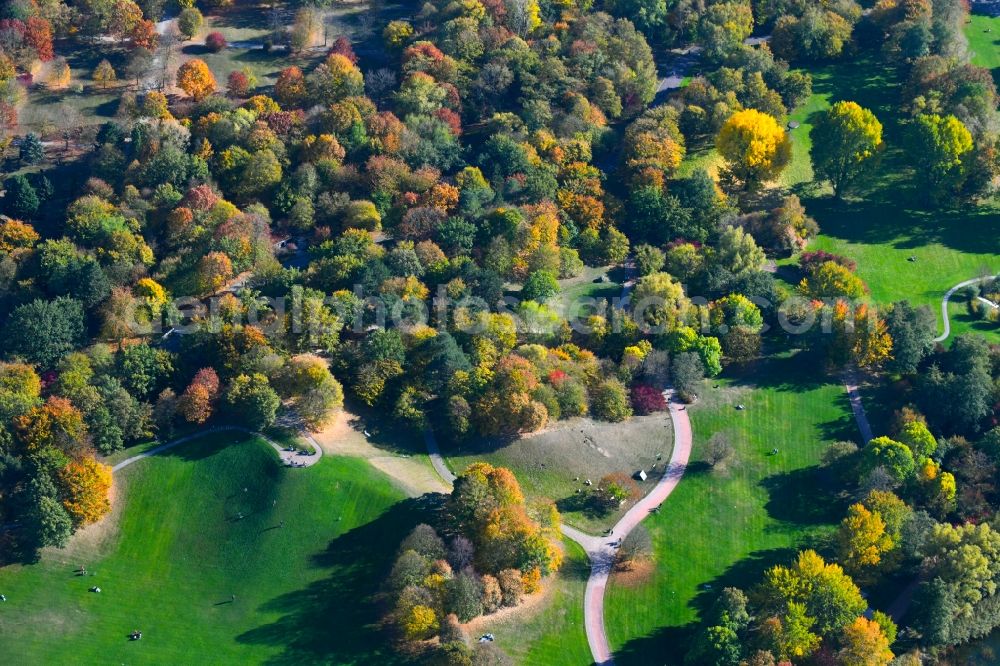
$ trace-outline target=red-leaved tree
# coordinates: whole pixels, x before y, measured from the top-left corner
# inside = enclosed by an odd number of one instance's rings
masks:
[[[641,415],[646,415],[660,411],[664,411],[667,407],[666,401],[661,391],[647,384],[636,384],[631,391],[631,398],[635,412]]]

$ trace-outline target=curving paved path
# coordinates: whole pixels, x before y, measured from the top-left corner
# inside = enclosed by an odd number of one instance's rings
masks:
[[[290,451],[265,435],[261,433],[245,427],[232,425],[214,426],[154,447],[144,452],[126,459],[112,467],[112,472],[116,472],[134,463],[193,440],[212,433],[221,432],[240,432],[257,437],[265,441],[277,451],[282,462],[288,466],[297,467],[309,467],[316,463],[322,456],[322,449],[311,435],[305,431],[300,432],[300,436],[309,441],[314,450],[312,454],[302,454],[298,450]]]
[[[634,505],[615,525],[608,536],[602,537],[590,535],[565,524],[561,526],[562,533],[580,545],[586,552],[591,563],[591,573],[586,586],[584,601],[584,623],[589,645],[595,664],[608,665],[613,663],[612,653],[605,629],[603,600],[607,582],[614,562],[616,541],[626,536],[673,492],[684,474],[692,448],[692,433],[686,407],[674,397],[670,389],[663,393],[667,399],[673,424],[674,438],[673,450],[663,475],[654,488]],[[435,469],[442,478],[450,484],[457,478],[447,466],[439,451],[433,432],[428,429],[423,432],[428,454]]]
[[[601,665],[613,664],[613,657],[605,628],[603,603],[605,590],[615,557],[615,543],[626,536],[651,512],[667,499],[679,483],[686,469],[692,448],[692,432],[686,406],[675,398],[671,389],[665,393],[673,423],[674,439],[672,454],[663,475],[655,487],[641,499],[616,523],[608,537],[594,537],[564,525],[562,529],[564,534],[578,543],[586,550],[592,567],[586,588],[584,602],[584,624],[594,663]]]
[[[956,285],[947,291],[942,299],[941,308],[941,313],[943,318],[944,328],[944,333],[933,340],[936,342],[942,342],[950,336],[950,325],[948,307],[948,303],[951,296],[956,292],[966,287],[988,280],[992,280],[995,276],[984,277],[967,280]]]

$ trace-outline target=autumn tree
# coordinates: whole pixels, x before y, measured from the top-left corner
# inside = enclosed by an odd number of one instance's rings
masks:
[[[727,176],[741,185],[746,190],[753,191],[759,189],[764,182],[775,179],[787,165],[791,157],[791,143],[787,134],[774,117],[753,109],[747,109],[733,114],[720,130],[716,140],[716,147],[726,162]]]
[[[832,183],[836,197],[840,198],[874,163],[874,159],[882,145],[882,126],[872,112],[851,101],[839,101],[821,114],[814,124],[810,135],[812,142],[810,153],[815,173]]]
[[[275,84],[275,96],[279,102],[287,107],[294,108],[300,106],[305,99],[306,95],[306,87],[305,78],[300,68],[294,65],[281,70]]]
[[[234,274],[232,260],[223,252],[214,251],[207,254],[199,260],[197,270],[198,280],[202,293],[213,293],[219,290]]]
[[[251,87],[251,79],[244,71],[235,70],[228,75],[227,80],[227,92],[230,97],[237,98],[241,98],[246,97]]]
[[[70,66],[65,58],[59,57],[51,64],[47,83],[49,88],[56,89],[62,89],[68,87],[70,83],[72,75]]]
[[[109,84],[113,84],[117,79],[117,74],[110,62],[106,59],[102,59],[94,71],[92,77],[95,82],[104,90]]]
[[[866,285],[856,274],[846,267],[833,261],[828,261],[809,268],[807,277],[803,278],[799,285],[800,291],[806,296],[813,299],[834,298],[841,297],[853,299],[861,299],[867,291]]]
[[[177,84],[184,92],[197,101],[202,99],[213,93],[216,89],[216,81],[207,64],[203,60],[195,58],[186,62],[177,69]]]
[[[108,495],[111,485],[111,468],[96,461],[92,456],[88,455],[79,460],[72,460],[58,471],[58,480],[64,496],[63,505],[76,525],[85,525],[95,522],[111,511]]]
[[[289,37],[290,46],[294,52],[299,52],[313,44],[321,35],[323,29],[322,22],[322,16],[314,9],[310,7],[303,7],[297,11]]]
[[[307,87],[311,100],[318,104],[331,104],[349,97],[362,95],[364,91],[364,78],[359,68],[345,56],[333,53],[307,77]]]
[[[913,122],[905,136],[907,151],[914,167],[914,172],[924,197],[929,201],[933,202],[954,191],[960,184],[966,173],[963,159],[974,147],[972,135],[959,119],[952,115],[920,114]]]
[[[189,385],[179,399],[178,408],[179,413],[190,423],[202,424],[210,418],[213,412],[214,404],[219,392],[219,377],[213,368],[203,368],[197,372]]]
[[[208,34],[205,39],[205,45],[208,50],[216,54],[226,48],[227,44],[225,37],[222,33],[216,31]]]
[[[891,640],[885,635],[881,626],[876,622],[863,617],[858,617],[843,629],[840,639],[842,647],[837,654],[838,662],[844,666],[886,666],[896,657],[890,649]]]
[[[879,565],[882,561],[883,555],[894,546],[892,540],[886,532],[885,524],[880,514],[869,510],[864,504],[857,503],[849,507],[848,514],[842,522],[836,535],[836,541],[838,549],[838,559],[848,571],[855,575],[868,574],[869,570]]]

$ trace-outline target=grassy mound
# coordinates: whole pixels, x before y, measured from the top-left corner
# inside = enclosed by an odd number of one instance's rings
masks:
[[[205,437],[133,465],[115,475],[120,513],[80,535],[66,550],[46,552],[38,564],[0,569],[0,589],[9,600],[0,606],[0,629],[9,663],[184,663],[210,655],[213,663],[311,662],[350,663],[392,663],[392,654],[372,625],[378,619],[369,600],[387,569],[400,537],[417,521],[417,500],[406,500],[388,479],[360,459],[328,456],[308,470],[281,468],[274,451],[264,442],[238,434]],[[141,641],[130,642],[126,635],[135,628],[144,632]],[[73,573],[85,564],[87,576]],[[102,588],[99,594],[87,591],[92,585]]]

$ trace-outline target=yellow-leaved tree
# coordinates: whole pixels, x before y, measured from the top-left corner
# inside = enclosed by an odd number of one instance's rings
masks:
[[[726,162],[725,176],[745,190],[754,191],[767,181],[776,178],[787,165],[791,156],[791,143],[787,134],[774,117],[753,109],[747,109],[733,114],[720,130],[716,140],[716,147]]]

